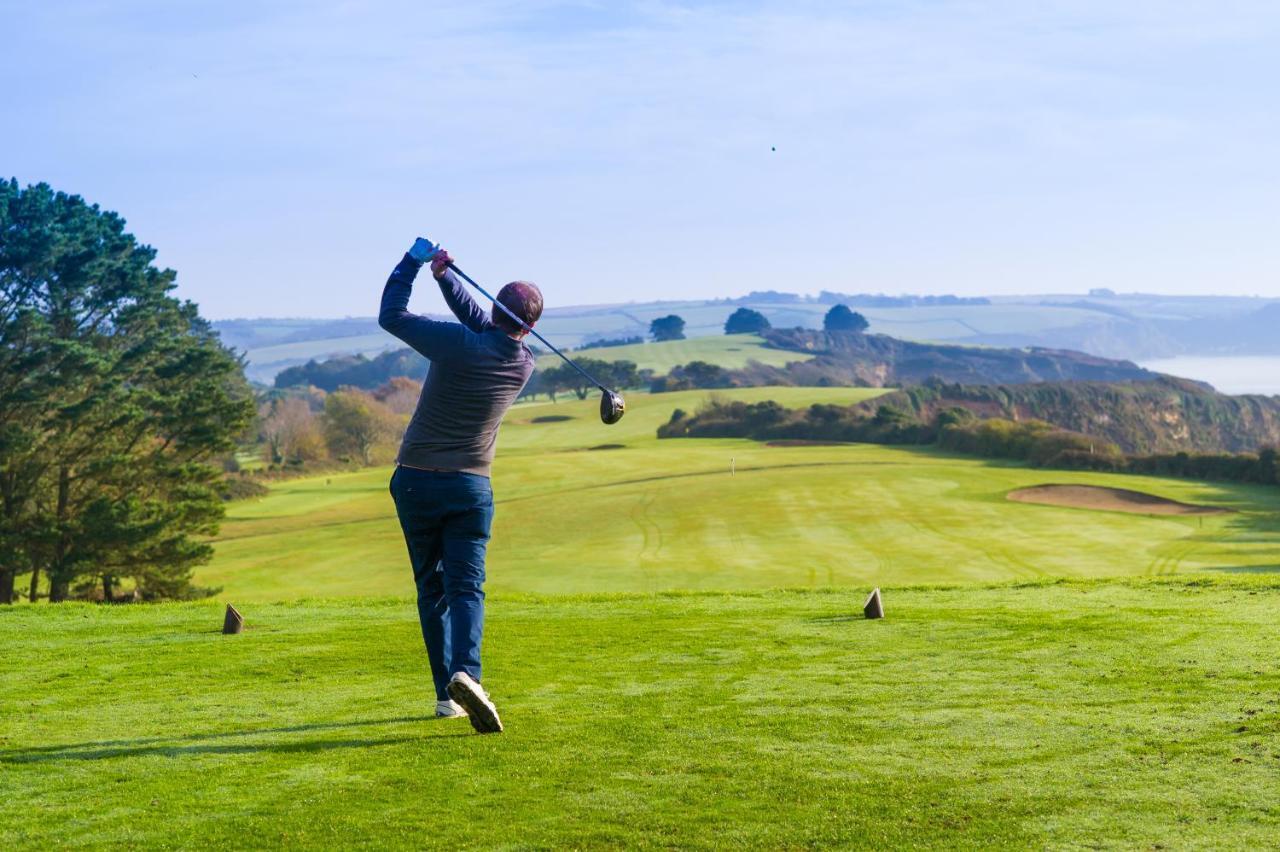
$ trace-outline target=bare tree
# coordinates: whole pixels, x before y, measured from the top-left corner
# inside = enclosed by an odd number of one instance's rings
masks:
[[[374,397],[383,403],[393,412],[400,415],[409,415],[413,413],[417,405],[421,390],[421,383],[405,376],[397,376],[391,378],[388,382],[373,392]]]
[[[263,407],[262,422],[262,432],[272,463],[287,461],[313,461],[324,457],[325,451],[325,442],[319,419],[312,410],[308,400],[297,397],[274,400]]]
[[[372,463],[373,451],[377,444],[392,437],[400,427],[401,419],[369,393],[356,388],[344,387],[329,395],[326,401],[324,416],[324,434],[330,450],[335,456],[342,457],[356,456],[366,465]]]

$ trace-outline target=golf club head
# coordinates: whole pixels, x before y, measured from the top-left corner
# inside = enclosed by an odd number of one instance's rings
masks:
[[[623,416],[625,412],[625,402],[621,395],[612,391],[604,390],[601,395],[600,414],[602,422],[608,425],[616,424]]]

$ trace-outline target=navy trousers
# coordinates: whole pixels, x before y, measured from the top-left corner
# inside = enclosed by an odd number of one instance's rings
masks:
[[[391,479],[390,489],[407,544],[417,591],[417,606],[424,639],[438,701],[447,699],[446,685],[453,674],[463,670],[479,682],[481,678],[481,650],[484,610],[485,555],[494,511],[491,486],[488,477],[458,472],[436,472],[398,466]]]

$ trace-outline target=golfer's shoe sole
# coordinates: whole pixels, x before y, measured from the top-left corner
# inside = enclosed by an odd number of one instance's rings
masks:
[[[480,734],[499,733],[504,730],[496,710],[492,703],[485,698],[474,681],[468,678],[451,680],[447,688],[450,698],[460,705],[466,713],[474,729]]]

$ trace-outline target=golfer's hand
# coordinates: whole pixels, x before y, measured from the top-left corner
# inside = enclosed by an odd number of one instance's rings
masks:
[[[451,256],[446,250],[439,248],[431,259],[431,268],[433,276],[440,278],[448,269],[453,260]]]
[[[424,263],[433,258],[438,250],[438,247],[425,238],[417,238],[415,242],[409,251],[408,254],[420,263]]]

